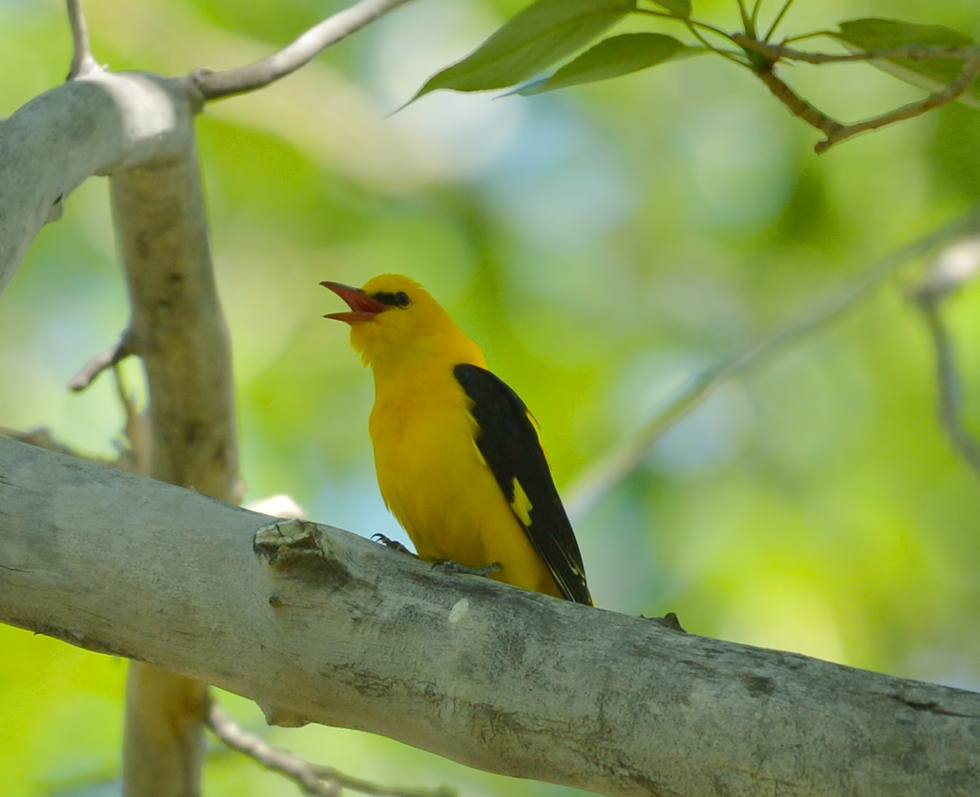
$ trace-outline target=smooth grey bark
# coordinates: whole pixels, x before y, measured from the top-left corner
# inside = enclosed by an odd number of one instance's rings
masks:
[[[452,575],[342,531],[293,521],[254,535],[273,519],[215,501],[200,494],[0,439],[0,620],[103,652],[126,656],[256,699],[281,724],[313,721],[383,734],[485,770],[575,786],[610,795],[926,795],[968,795],[980,788],[980,694],[889,677],[790,654],[733,644],[671,630],[662,623],[575,605],[474,577]]]
[[[161,481],[191,487],[210,496],[236,502],[240,499],[236,418],[230,340],[217,293],[211,258],[203,186],[198,164],[190,103],[186,98],[176,98],[183,103],[169,136],[180,144],[174,156],[115,173],[111,178],[113,214],[130,297],[131,315],[126,339],[129,350],[140,356],[146,374],[149,397],[149,475]],[[207,685],[137,661],[131,663],[126,692],[126,715],[123,754],[123,784],[126,797],[198,794],[204,750],[202,722],[207,703]]]
[[[173,134],[191,123],[187,115],[195,110],[188,101],[188,78],[172,79],[137,73],[114,74],[98,71],[50,90],[25,104],[0,125],[0,294],[13,277],[26,250],[43,225],[60,214],[61,204],[85,179],[173,157],[185,143],[185,137]]]
[[[171,79],[142,74],[110,74],[91,64],[80,76],[26,104],[0,126],[0,293],[15,273],[24,252],[43,224],[55,216],[66,196],[86,178],[96,174],[111,175],[114,216],[131,302],[130,328],[125,336],[127,352],[140,356],[146,370],[149,396],[150,475],[228,500],[239,496],[236,418],[229,337],[214,284],[203,190],[196,154],[193,118],[202,105],[191,78]],[[206,686],[135,662],[128,687],[123,776],[128,795],[196,795],[200,789]]]

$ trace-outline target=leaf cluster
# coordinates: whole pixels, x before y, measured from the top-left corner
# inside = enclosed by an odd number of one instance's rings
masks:
[[[418,90],[412,101],[440,88],[466,92],[512,88],[508,93],[526,96],[610,79],[696,55],[713,54],[753,71],[793,113],[828,135],[825,147],[866,129],[883,126],[958,99],[980,107],[980,89],[974,79],[980,68],[980,49],[969,36],[945,26],[920,24],[890,19],[866,18],[840,22],[837,30],[814,31],[772,44],[773,35],[793,1],[786,1],[763,36],[757,33],[761,0],[749,12],[742,0],[738,0],[742,30],[728,31],[693,16],[692,0],[537,0],[508,21],[468,56],[435,74]],[[774,75],[777,64],[791,60],[819,64],[843,61],[864,61],[934,93],[911,113],[905,108],[853,129],[829,118],[791,91]],[[629,17],[684,26],[690,42],[659,32],[631,32],[605,36],[609,30]],[[821,36],[836,42],[848,52],[833,54],[802,52],[789,48],[789,43]]]

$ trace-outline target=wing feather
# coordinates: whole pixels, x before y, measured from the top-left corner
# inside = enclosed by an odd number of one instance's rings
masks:
[[[510,507],[535,549],[545,562],[565,598],[589,605],[593,603],[587,584],[581,555],[573,531],[558,494],[533,420],[525,405],[513,390],[491,372],[470,363],[454,367],[454,375],[471,402],[471,413],[478,427],[475,443],[482,457],[492,472]]]

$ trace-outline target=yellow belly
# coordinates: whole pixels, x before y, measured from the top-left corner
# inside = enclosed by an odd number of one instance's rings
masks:
[[[401,394],[396,402],[379,395],[372,413],[370,426],[379,484],[385,502],[411,538],[421,559],[429,561],[450,560],[471,568],[499,562],[501,569],[491,577],[522,588],[562,597],[556,583],[510,509],[492,473],[482,459],[474,441],[475,424],[466,410],[465,395],[459,387],[426,393],[449,397],[439,404],[424,396],[409,401]]]

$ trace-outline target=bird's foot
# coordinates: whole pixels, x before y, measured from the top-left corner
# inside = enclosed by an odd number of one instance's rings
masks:
[[[451,560],[441,560],[433,563],[433,569],[438,568],[446,572],[468,575],[487,577],[503,569],[501,563],[493,563],[478,567],[468,567]]]
[[[371,539],[376,541],[388,548],[413,556],[417,556],[401,543],[377,532],[376,534],[372,535]]]

